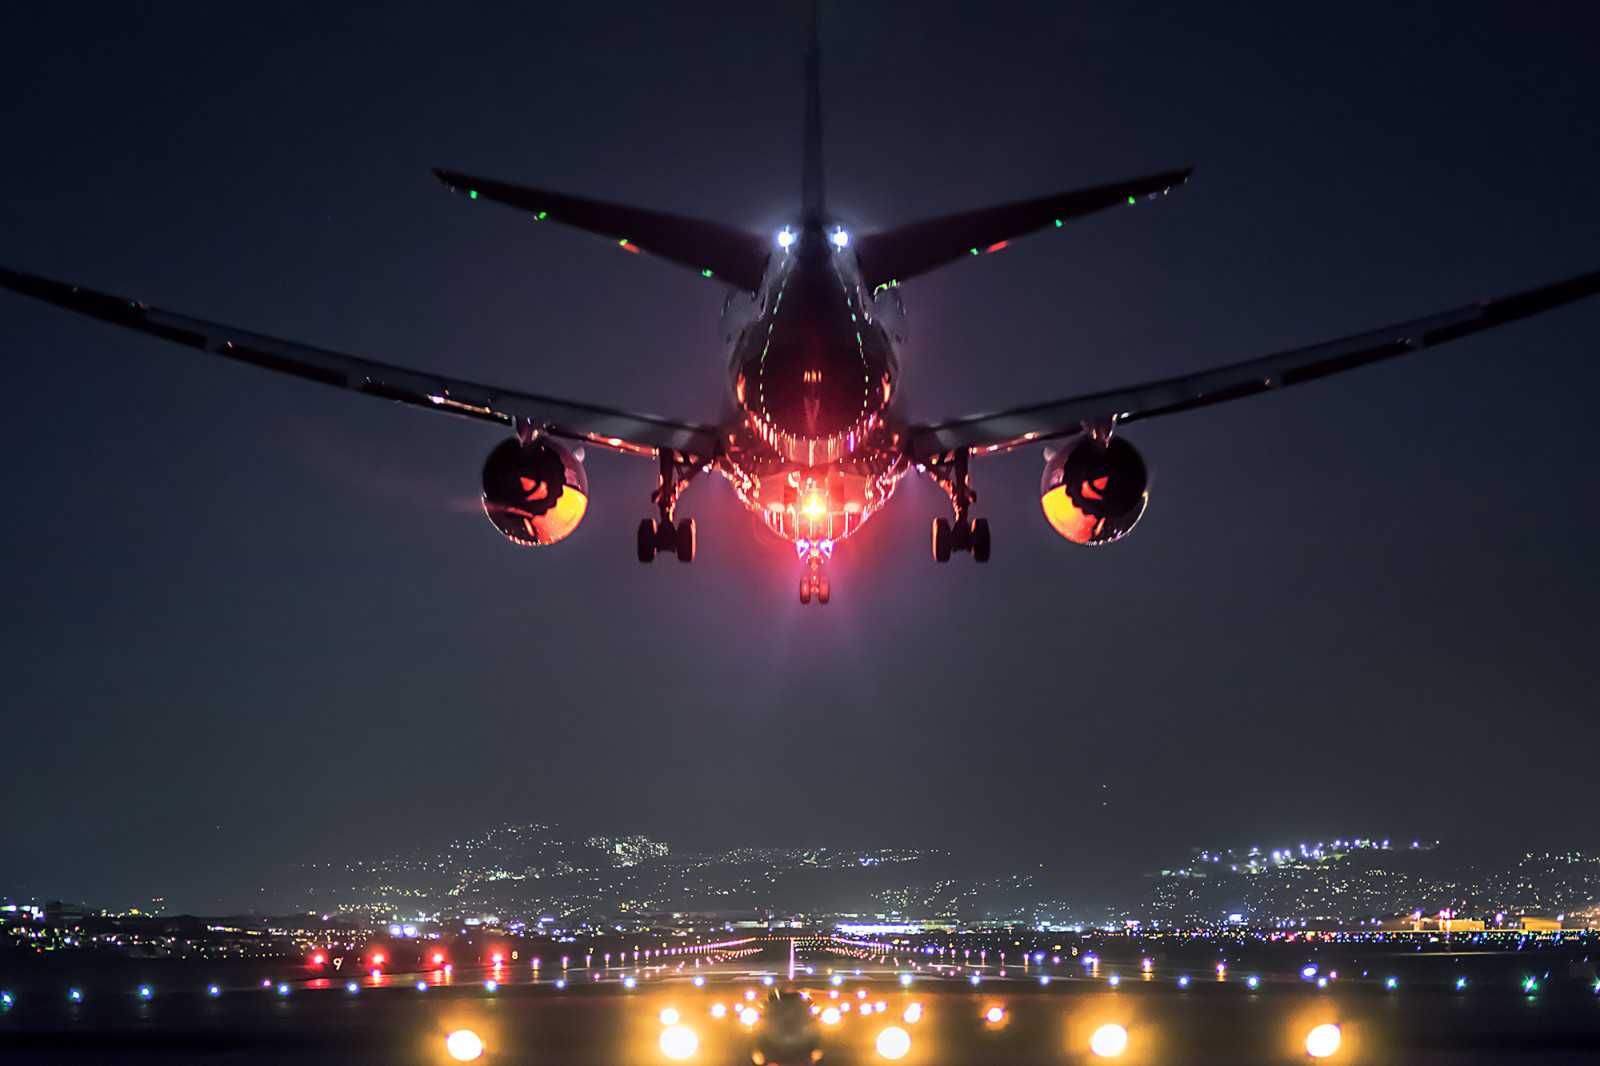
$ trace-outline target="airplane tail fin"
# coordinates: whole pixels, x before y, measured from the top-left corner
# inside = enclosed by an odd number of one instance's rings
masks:
[[[727,225],[642,208],[581,198],[437,169],[433,171],[451,190],[474,199],[492,200],[534,214],[535,218],[554,221],[604,237],[633,252],[647,252],[751,292],[759,291],[769,248],[769,240]]]
[[[805,104],[802,175],[802,208],[804,220],[808,224],[820,222],[824,206],[824,195],[821,126],[819,14],[820,0],[812,0],[810,33],[805,58]]]
[[[1015,238],[1122,203],[1134,203],[1141,199],[1153,199],[1188,179],[1193,167],[1117,183],[922,220],[885,231],[856,238],[856,249],[864,280],[870,288],[900,282],[959,258],[999,250]]]

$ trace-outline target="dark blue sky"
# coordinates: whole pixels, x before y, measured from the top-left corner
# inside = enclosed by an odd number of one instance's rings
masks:
[[[1091,898],[1187,849],[1357,834],[1600,850],[1592,809],[1596,697],[1600,306],[1591,303],[1305,388],[1129,427],[1152,470],[1151,505],[1138,531],[1108,549],[1079,549],[1055,537],[1038,511],[1039,454],[1023,450],[976,467],[995,560],[935,567],[926,543],[943,494],[915,480],[836,558],[830,607],[798,607],[792,551],[760,530],[719,480],[694,486],[679,510],[700,524],[698,562],[640,567],[631,543],[655,476],[651,462],[590,454],[591,509],[582,530],[555,549],[524,551],[505,544],[477,509],[477,475],[496,432],[240,367],[0,293],[0,335],[10,394],[0,445],[10,504],[0,525],[0,702],[7,726],[0,887],[112,903],[163,895],[196,909],[243,905],[288,862],[373,854],[517,820],[651,834],[684,845],[819,843],[947,847],[1011,870],[1041,863],[1066,895]],[[798,202],[803,12],[767,4],[21,6],[0,39],[0,262],[281,337],[551,394],[710,420],[722,400],[721,288],[677,268],[444,191],[431,165],[769,228]],[[830,204],[865,228],[1194,163],[1196,177],[1161,203],[1111,212],[909,283],[904,395],[914,418],[957,415],[1202,368],[1512,292],[1600,266],[1600,12],[1591,4],[931,5],[824,5],[825,132]]]

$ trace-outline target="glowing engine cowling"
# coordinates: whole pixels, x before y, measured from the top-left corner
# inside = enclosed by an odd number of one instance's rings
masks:
[[[515,438],[503,442],[490,453],[482,471],[484,511],[499,531],[512,541],[525,546],[547,545],[566,538],[581,523],[587,508],[587,479],[580,460],[573,453],[547,437],[537,435],[525,445]]]
[[[1143,514],[1148,499],[1146,466],[1133,446],[1117,436],[1105,442],[1086,437],[1048,459],[1041,483],[1041,506],[1050,525],[1062,536],[1078,544],[1097,545],[1113,542],[1131,530]]]

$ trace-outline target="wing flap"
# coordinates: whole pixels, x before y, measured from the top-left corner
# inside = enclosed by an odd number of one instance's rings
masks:
[[[723,224],[636,207],[577,197],[434,168],[434,173],[453,191],[475,198],[487,199],[607,238],[629,251],[644,251],[753,293],[759,290],[771,244],[764,238]]]
[[[1195,409],[1307,382],[1444,343],[1600,293],[1599,270],[1545,286],[1337,340],[1160,381],[977,416],[911,427],[908,437],[912,456],[921,459],[964,447],[982,451],[999,451],[1076,432],[1086,423],[1109,420],[1124,422]]]
[[[522,417],[556,435],[615,450],[651,454],[664,449],[708,459],[717,453],[719,436],[715,428],[481,384],[388,364],[247,331],[151,307],[143,303],[0,267],[0,286],[72,311],[253,366],[434,411],[507,425]]]

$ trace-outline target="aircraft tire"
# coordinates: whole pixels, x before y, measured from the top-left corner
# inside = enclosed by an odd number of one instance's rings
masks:
[[[693,519],[686,519],[678,524],[676,535],[676,555],[681,562],[688,563],[694,561],[696,548],[696,527]]]
[[[637,553],[640,563],[651,563],[656,555],[656,534],[655,521],[649,518],[640,521],[637,534]]]
[[[830,583],[828,578],[824,576],[819,579],[817,594],[819,604],[828,604],[830,600]]]
[[[809,577],[803,577],[800,579],[799,596],[801,604],[809,604],[811,597],[811,586]]]
[[[932,529],[932,548],[934,559],[940,563],[948,562],[951,554],[951,528],[949,522],[943,518],[939,518],[934,521]]]
[[[951,527],[950,547],[952,553],[966,552],[972,549],[972,523],[968,520],[957,520]]]
[[[655,549],[657,553],[674,553],[677,549],[677,528],[669,521],[657,521],[653,523],[655,530]]]
[[[990,529],[986,518],[979,518],[972,523],[971,550],[974,560],[979,563],[985,563],[990,559],[991,548]]]

